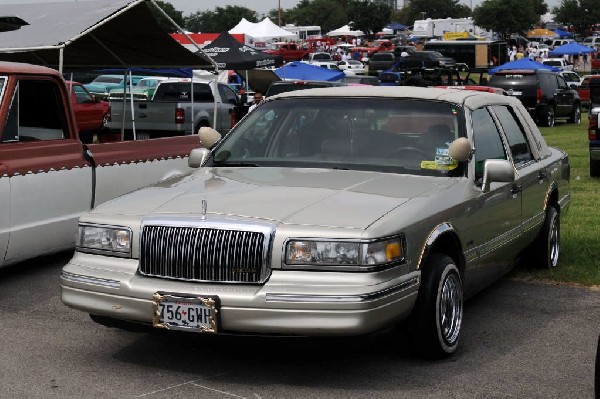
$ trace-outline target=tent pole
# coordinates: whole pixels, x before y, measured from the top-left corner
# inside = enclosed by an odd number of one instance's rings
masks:
[[[213,112],[213,127],[215,130],[219,130],[217,126],[217,105],[216,94],[218,91],[218,84],[219,72],[217,68],[216,70],[217,74],[215,75],[213,93],[215,93],[213,96],[214,107]]]
[[[132,89],[133,91],[132,74],[131,69],[129,69],[129,78],[130,100],[130,104],[132,124],[133,136],[133,140],[137,140],[137,137],[135,123],[135,114],[133,98],[133,94]],[[125,87],[127,86],[127,82],[125,80]],[[124,90],[124,100],[125,98],[126,90],[125,92]]]
[[[61,46],[59,50],[59,73],[63,74],[62,73],[63,71],[64,53],[64,46]]]

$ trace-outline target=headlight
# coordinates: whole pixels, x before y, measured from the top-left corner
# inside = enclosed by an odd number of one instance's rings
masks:
[[[122,256],[131,256],[131,230],[125,227],[101,225],[79,224],[79,231],[77,239],[77,249],[82,252],[89,252],[104,253],[109,255]]]
[[[405,242],[403,236],[394,236],[383,239],[370,241],[312,240],[294,239],[287,241],[285,255],[285,264],[294,267],[324,270],[345,270],[366,271],[404,262],[405,253]]]

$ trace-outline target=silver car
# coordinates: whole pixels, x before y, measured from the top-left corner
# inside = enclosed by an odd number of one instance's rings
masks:
[[[562,151],[548,147],[519,99],[489,93],[452,89],[362,86],[315,89],[281,94],[267,99],[224,137],[208,127],[200,129],[200,139],[205,147],[191,152],[189,162],[197,171],[161,182],[100,206],[80,219],[77,252],[61,273],[62,300],[66,305],[89,313],[96,322],[124,327],[134,322],[171,330],[219,334],[251,333],[316,336],[361,335],[389,329],[404,321],[416,352],[436,359],[456,352],[460,339],[464,300],[506,274],[520,254],[529,251],[536,266],[556,267],[559,255],[560,219],[569,204],[569,157]]]

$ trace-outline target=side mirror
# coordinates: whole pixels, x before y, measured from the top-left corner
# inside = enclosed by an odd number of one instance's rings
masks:
[[[484,161],[483,182],[482,188],[483,192],[488,192],[490,189],[491,182],[513,182],[515,179],[515,172],[512,164],[510,161],[506,160],[489,159]]]
[[[449,155],[454,159],[459,162],[463,162],[467,161],[471,157],[472,149],[470,141],[467,138],[461,137],[452,142],[449,147]]]
[[[203,148],[196,148],[198,149],[193,149],[190,153],[188,160],[188,166],[192,168],[198,168],[202,166],[202,165],[208,157],[210,153],[209,149]]]
[[[208,149],[212,148],[221,138],[221,134],[214,129],[209,127],[201,127],[198,132],[199,139],[202,146]]]

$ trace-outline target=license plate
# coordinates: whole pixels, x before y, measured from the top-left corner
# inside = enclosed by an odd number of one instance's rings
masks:
[[[516,96],[521,96],[522,94],[522,92],[520,91],[510,91],[509,89],[508,93],[509,95]]]
[[[153,296],[153,327],[162,328],[173,330],[181,330],[206,333],[217,333],[219,330],[219,309],[220,305],[219,298],[214,296],[202,297],[191,297],[175,294],[155,293]]]
[[[136,139],[139,140],[146,140],[150,139],[150,137],[149,133],[136,133]]]

